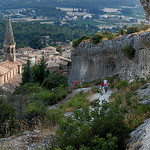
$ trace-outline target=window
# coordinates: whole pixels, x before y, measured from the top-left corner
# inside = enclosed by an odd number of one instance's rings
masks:
[[[13,48],[11,48],[11,53],[13,53]]]
[[[4,74],[4,84],[6,81],[6,76]]]
[[[7,48],[7,53],[10,53],[10,48]]]

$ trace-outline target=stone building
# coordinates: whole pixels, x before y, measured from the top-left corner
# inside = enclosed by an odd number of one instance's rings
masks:
[[[16,60],[16,48],[15,50],[16,45],[13,34],[13,32],[11,24],[10,16],[8,16],[8,21],[6,29],[6,32],[3,45],[3,49],[4,55],[3,60],[4,61],[0,62],[0,86],[1,86],[5,83],[7,82],[15,76],[15,75],[20,74],[21,74],[22,67],[21,63]]]

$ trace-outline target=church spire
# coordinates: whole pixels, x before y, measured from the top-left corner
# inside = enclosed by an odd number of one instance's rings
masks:
[[[16,61],[15,47],[16,45],[13,34],[13,32],[11,22],[9,14],[8,16],[8,21],[6,29],[5,37],[3,45],[4,51],[4,60],[8,60],[14,62]]]
[[[10,17],[10,15],[8,15],[8,21],[6,29],[5,37],[4,42],[4,44],[11,44],[9,45],[15,44],[13,33],[11,22]]]

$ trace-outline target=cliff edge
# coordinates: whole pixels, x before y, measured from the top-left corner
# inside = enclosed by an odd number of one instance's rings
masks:
[[[79,47],[73,51],[71,56],[72,62],[72,67],[69,79],[69,84],[74,84],[75,79],[80,80],[80,78],[83,78],[84,82],[89,82],[96,79],[106,76],[109,76],[115,74],[113,73],[117,73],[119,74],[121,78],[130,80],[135,78],[135,76],[144,77],[148,75],[149,74],[150,66],[150,32],[144,32],[146,33],[136,34],[131,34],[115,39],[103,41],[103,42],[96,44],[85,42],[80,43]],[[126,54],[124,52],[125,47],[133,47],[134,51],[134,56],[132,59],[128,58]]]

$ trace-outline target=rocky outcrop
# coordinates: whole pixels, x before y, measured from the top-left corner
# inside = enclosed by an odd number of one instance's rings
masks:
[[[137,91],[137,93],[139,97],[139,103],[145,105],[150,104],[150,82],[149,82],[145,84],[142,88]]]
[[[129,149],[134,150],[138,149],[141,150],[150,150],[150,119],[147,120],[143,123],[145,124],[143,124],[136,129],[136,130],[131,133],[130,146],[131,148]],[[136,148],[137,147],[139,148]]]
[[[140,0],[141,4],[142,5],[144,10],[146,14],[146,18],[149,22],[150,20],[150,0]]]
[[[145,32],[145,33],[123,36],[117,39],[110,40],[104,41],[96,45],[92,43],[84,42],[80,43],[79,47],[72,52],[72,57],[71,55],[72,63],[72,68],[69,79],[69,84],[74,84],[75,79],[80,80],[80,78],[83,78],[85,82],[87,82],[106,76],[113,75],[114,73],[118,73],[122,78],[127,79],[132,79],[136,76],[143,77],[149,74],[150,68],[150,32]],[[122,51],[127,45],[132,46],[135,50],[135,55],[133,59],[128,59]]]

